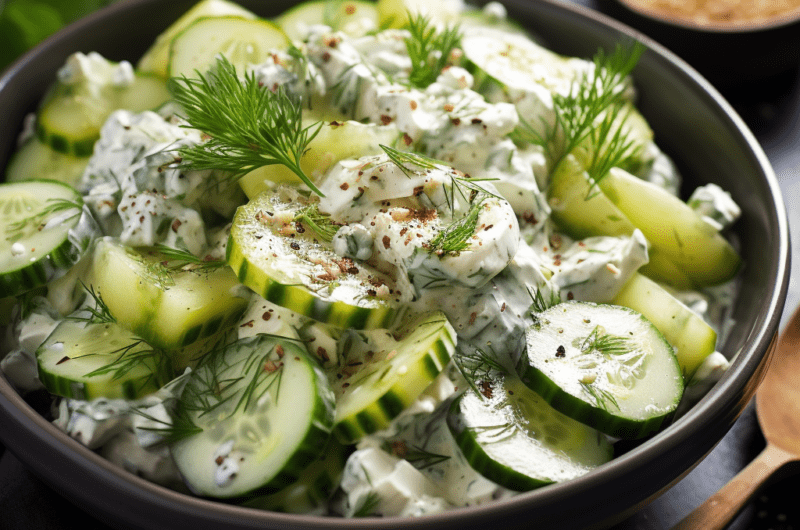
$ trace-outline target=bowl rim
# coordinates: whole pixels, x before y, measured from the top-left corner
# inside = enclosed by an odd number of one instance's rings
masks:
[[[776,16],[765,20],[757,21],[728,23],[718,22],[704,23],[680,16],[667,14],[641,6],[634,0],[614,0],[625,8],[651,21],[676,28],[712,35],[717,34],[721,35],[756,34],[776,30],[797,24],[800,20],[800,5],[787,13]]]
[[[765,312],[766,318],[744,351],[746,359],[736,361],[709,393],[676,422],[681,428],[670,427],[630,451],[588,474],[565,483],[557,484],[484,505],[462,508],[421,518],[388,518],[392,528],[431,528],[443,523],[475,522],[480,517],[488,518],[499,510],[521,514],[533,504],[546,503],[564,496],[566,492],[576,495],[623,476],[628,468],[644,466],[654,445],[674,450],[701,428],[705,417],[719,413],[715,408],[725,395],[733,395],[745,387],[769,355],[769,347],[778,328],[787,292],[790,267],[788,220],[778,181],[763,149],[745,123],[712,85],[681,59],[645,35],[603,14],[580,5],[566,3],[560,0],[538,0],[540,8],[567,12],[641,41],[661,59],[671,64],[677,74],[698,85],[750,148],[764,174],[765,182],[774,203],[778,238],[776,253],[778,260],[773,295]],[[24,429],[54,452],[68,459],[77,458],[89,471],[115,487],[125,489],[130,495],[170,510],[175,508],[198,513],[221,522],[236,520],[278,523],[285,528],[306,528],[311,525],[339,528],[375,528],[377,518],[366,518],[358,520],[276,513],[229,505],[180,493],[138,477],[111,463],[70,437],[38,413],[12,388],[3,375],[0,379],[0,415],[6,414],[15,424],[13,429]],[[55,47],[65,35],[83,32],[106,19],[141,6],[155,4],[161,0],[128,0],[113,4],[63,29],[13,63],[0,78],[0,89],[39,54]],[[528,0],[506,0],[506,4],[521,10],[530,9]],[[746,404],[742,402],[735,416],[726,418],[729,428]],[[45,471],[26,461],[40,475]],[[640,506],[651,499],[640,499]],[[7,447],[15,454],[15,448]]]

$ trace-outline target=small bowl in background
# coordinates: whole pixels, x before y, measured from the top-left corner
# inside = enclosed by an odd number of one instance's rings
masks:
[[[688,8],[665,9],[657,7],[665,5],[688,6],[731,3],[723,1],[716,1],[614,0],[603,10],[615,18],[641,31],[683,58],[716,86],[723,89],[765,81],[772,77],[800,68],[800,1],[787,0],[783,3],[787,6],[785,11],[754,9],[750,11],[747,6],[757,7],[760,0],[741,0],[728,10],[718,10],[707,13],[700,11],[689,14]]]

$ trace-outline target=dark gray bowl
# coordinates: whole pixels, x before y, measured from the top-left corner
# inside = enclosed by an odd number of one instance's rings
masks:
[[[744,212],[736,227],[745,261],[741,295],[733,316],[738,322],[722,351],[735,360],[729,372],[695,408],[664,431],[589,474],[571,482],[550,486],[495,504],[416,519],[369,519],[351,520],[285,515],[251,510],[183,495],[147,482],[109,464],[52,426],[0,379],[0,439],[29,468],[68,499],[116,526],[132,528],[208,528],[222,525],[229,529],[370,528],[418,528],[517,527],[556,528],[606,527],[626,517],[674,484],[704,457],[726,433],[754,393],[764,371],[782,311],[788,285],[790,253],[786,215],[776,178],[756,140],[733,110],[707,82],[675,56],[645,38],[648,49],[633,74],[641,94],[640,107],[653,126],[660,146],[675,158],[691,185],[714,182],[729,190]],[[69,52],[96,50],[113,59],[137,59],[154,37],[191,4],[192,0],[130,0],[113,6],[62,31],[14,64],[0,80],[0,169],[5,166],[25,114],[35,109],[40,97]],[[638,33],[601,15],[558,1],[506,0],[510,14],[531,28],[558,52],[589,57],[601,46],[611,50],[620,39],[643,38]],[[240,3],[268,17],[292,3],[288,0],[244,0]]]

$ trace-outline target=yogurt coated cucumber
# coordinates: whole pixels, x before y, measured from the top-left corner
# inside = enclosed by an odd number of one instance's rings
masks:
[[[520,363],[519,371],[523,382],[563,414],[612,436],[623,438],[640,438],[657,430],[671,418],[681,398],[684,386],[680,367],[671,346],[657,328],[640,314],[627,308],[584,302],[565,302],[534,315],[534,323],[526,333],[528,348]]]
[[[248,299],[237,295],[238,283],[234,274],[224,265],[208,270],[187,268],[171,269],[169,259],[154,248],[131,249],[107,237],[98,242],[94,255],[91,284],[118,322],[143,337],[152,345],[169,350],[177,350],[232,326],[246,309]]]
[[[186,483],[195,494],[218,498],[239,499],[277,492],[297,481],[302,471],[318,458],[327,445],[333,423],[334,408],[333,395],[326,379],[316,363],[299,343],[267,335],[257,335],[233,343],[206,356],[191,376],[180,398],[177,415],[183,431],[191,434],[169,446],[173,457]]]
[[[479,382],[480,394],[469,389],[452,403],[446,420],[454,438],[470,466],[487,478],[511,490],[524,491],[575,478],[610,460],[614,451],[607,438],[597,431],[564,415],[552,408],[539,396],[527,387],[515,376],[496,375]]]
[[[365,329],[387,327],[398,314],[399,306],[393,299],[392,292],[393,280],[365,263],[356,263],[335,253],[329,241],[338,228],[317,211],[314,203],[293,189],[281,187],[274,192],[263,194],[238,209],[234,219],[227,248],[227,261],[242,283],[269,301],[311,318],[343,328]]]
[[[80,260],[100,231],[94,219],[84,206],[82,197],[70,186],[56,181],[32,180],[21,182],[0,184],[0,225],[3,237],[0,241],[0,297],[15,296],[46,283],[62,274]]]

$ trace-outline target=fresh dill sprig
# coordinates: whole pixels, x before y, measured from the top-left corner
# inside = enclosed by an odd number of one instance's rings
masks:
[[[470,203],[469,208],[466,214],[448,225],[435,236],[429,243],[429,252],[439,255],[459,253],[470,248],[469,241],[473,236],[477,227],[479,217],[483,204],[488,197],[482,194],[473,199]]]
[[[601,49],[594,58],[594,67],[576,78],[567,94],[554,93],[555,126],[544,124],[545,134],[541,134],[534,125],[522,119],[514,135],[515,139],[537,144],[543,147],[552,167],[557,167],[565,157],[587,141],[594,151],[589,154],[586,170],[593,184],[590,192],[609,170],[635,154],[635,142],[626,137],[624,127],[627,117],[626,113],[625,82],[645,49],[638,41],[631,49],[618,45],[613,53],[608,55]]]
[[[603,332],[600,326],[595,326],[592,331],[580,345],[581,352],[585,354],[594,351],[606,356],[619,355],[625,354],[631,352],[630,340],[626,337],[608,334]]]
[[[397,149],[381,144],[379,146],[396,166],[408,177],[420,170],[429,170],[442,169],[446,171],[447,167],[439,161],[429,157],[417,153],[397,150]],[[419,169],[416,170],[412,169],[414,166]]]
[[[211,169],[229,171],[236,179],[259,167],[277,164],[285,165],[318,195],[323,195],[300,167],[300,159],[320,129],[321,123],[303,128],[301,102],[282,87],[273,91],[260,85],[253,72],[245,73],[243,80],[237,74],[235,67],[224,57],[217,57],[216,67],[206,74],[198,73],[198,78],[170,78],[168,87],[174,99],[183,108],[188,125],[211,137],[206,142],[178,150],[181,160],[179,166],[194,170]]]
[[[409,177],[416,171],[442,170],[449,172],[450,184],[443,186],[445,201],[451,213],[455,215],[459,204],[463,203],[466,207],[466,213],[442,229],[431,241],[428,248],[429,252],[441,255],[458,253],[469,248],[469,239],[474,235],[483,203],[490,198],[500,199],[497,195],[480,186],[477,182],[491,179],[476,179],[466,176],[461,176],[445,164],[437,160],[418,153],[401,151],[381,144],[380,146],[392,162]]]
[[[475,350],[469,353],[459,350],[458,349],[453,357],[454,364],[464,378],[468,385],[478,396],[482,400],[484,396],[485,389],[481,388],[480,384],[491,378],[494,373],[505,374],[509,371],[496,358],[480,348],[476,348]]]
[[[227,262],[224,260],[209,259],[197,257],[186,249],[175,248],[159,243],[155,247],[164,258],[161,263],[167,270],[174,271],[184,270],[203,271],[209,271],[224,266]]]
[[[607,391],[598,387],[593,383],[581,381],[580,384],[583,390],[595,400],[596,405],[606,411],[610,411],[610,405],[619,410],[619,405],[614,395]]]
[[[341,226],[335,222],[327,215],[320,212],[316,204],[312,204],[299,210],[293,219],[294,223],[299,223],[312,229],[323,241],[330,242]]]
[[[422,470],[434,466],[451,458],[449,455],[444,455],[433,453],[413,444],[412,449],[402,456],[405,460],[413,464],[418,470]]]
[[[56,213],[72,209],[77,210],[74,214],[67,218],[62,220],[62,222],[67,221],[81,214],[82,208],[80,204],[71,200],[62,198],[54,199],[51,198],[46,201],[48,204],[45,208],[28,217],[19,220],[6,226],[6,233],[11,234],[14,232],[20,232],[29,225],[33,225],[42,223],[49,216]],[[7,238],[14,236],[7,236]]]
[[[96,293],[93,286],[88,287],[81,281],[83,288],[93,300],[93,305],[81,308],[81,311],[89,312],[87,316],[78,316],[76,313],[65,318],[76,321],[82,321],[88,323],[117,323],[116,318],[111,314],[109,309],[103,300],[101,295]]]
[[[405,42],[408,55],[411,61],[411,70],[409,74],[409,81],[412,86],[424,89],[434,82],[449,61],[452,51],[460,45],[461,35],[458,25],[448,26],[439,33],[430,18],[422,14],[415,14],[409,13],[407,28],[410,33],[410,37],[406,38]]]
[[[498,443],[507,440],[515,435],[520,430],[517,424],[510,422],[501,424],[488,426],[480,426],[472,427],[471,430],[479,434],[484,435],[482,439],[482,443]],[[488,437],[492,439],[485,439]]]
[[[155,427],[137,426],[138,429],[155,433],[162,437],[158,445],[169,445],[203,432],[203,429],[195,424],[182,409],[175,410],[170,412],[171,421],[169,422],[146,413],[141,407],[132,408],[132,412],[146,419],[163,426]]]
[[[538,314],[562,302],[559,290],[553,289],[550,292],[549,299],[546,300],[541,288],[534,288],[530,286],[527,286],[527,290],[532,302],[528,309],[529,313],[532,318],[534,326],[540,327],[541,323]]]
[[[144,364],[150,364],[151,369],[147,376],[142,379],[140,383],[142,388],[155,380],[156,385],[160,387],[166,381],[161,381],[161,374],[166,373],[167,355],[160,350],[151,347],[142,339],[136,339],[127,344],[110,352],[115,358],[103,366],[84,375],[90,377],[112,373],[112,380],[117,380],[123,377],[132,370]],[[84,356],[96,355],[88,354]]]

